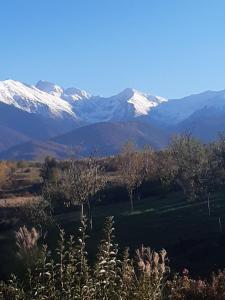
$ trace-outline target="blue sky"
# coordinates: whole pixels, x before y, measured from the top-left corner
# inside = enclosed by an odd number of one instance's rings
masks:
[[[66,87],[73,86],[85,89],[94,94],[100,94],[106,96],[114,94],[128,87],[133,87],[143,91],[171,98],[179,97],[209,89],[216,90],[225,89],[225,0],[219,0],[118,0],[2,0],[0,4],[0,80],[10,78],[33,84],[40,79],[52,81]]]

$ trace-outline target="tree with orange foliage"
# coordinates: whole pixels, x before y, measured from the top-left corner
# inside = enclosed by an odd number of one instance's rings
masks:
[[[11,169],[10,164],[5,161],[0,161],[0,188],[2,188],[7,181],[8,180]]]

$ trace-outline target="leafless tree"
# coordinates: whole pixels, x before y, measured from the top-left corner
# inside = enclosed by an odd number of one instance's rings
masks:
[[[82,160],[77,160],[73,159],[69,161],[68,167],[63,171],[62,178],[62,187],[66,193],[68,201],[65,205],[72,206],[80,205],[81,209],[81,219],[83,219],[84,213],[84,207],[86,204],[88,211],[88,217],[90,222],[90,226],[92,229],[92,220],[93,200],[99,191],[104,188],[106,181],[103,172],[102,168],[99,163],[97,159],[93,157],[89,157],[88,159]]]
[[[183,190],[185,195],[191,200],[198,198],[205,190],[206,183],[208,182],[210,173],[209,157],[207,147],[197,140],[190,135],[183,135],[179,136],[175,136],[172,141],[169,147],[169,155],[171,155],[173,165],[169,167],[174,170],[175,178],[176,182],[180,185]]]
[[[144,178],[145,173],[144,169],[145,167],[143,157],[135,148],[132,142],[128,142],[124,146],[120,155],[119,167],[120,171],[121,180],[122,182],[125,186],[127,190],[129,196],[131,208],[132,211],[134,207],[133,202],[133,194],[134,190],[138,188],[142,183]]]
[[[143,177],[146,181],[147,180],[155,176],[157,171],[157,164],[156,153],[151,147],[147,146],[142,150],[143,167]]]

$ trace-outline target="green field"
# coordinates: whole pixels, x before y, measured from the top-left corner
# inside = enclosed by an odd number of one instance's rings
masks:
[[[182,194],[176,193],[171,193],[163,198],[155,197],[147,198],[135,202],[135,210],[131,213],[130,211],[129,202],[122,202],[118,204],[104,205],[98,206],[94,208],[94,227],[89,240],[90,249],[94,249],[101,237],[102,227],[105,216],[111,215],[115,216],[116,237],[121,250],[128,245],[133,250],[143,244],[148,245],[157,250],[164,248],[168,251],[171,268],[180,271],[184,268],[188,268],[194,276],[202,275],[206,276],[212,271],[225,266],[225,199],[224,192],[219,192],[212,197],[210,202],[211,210],[211,216],[209,217],[208,212],[207,201],[195,202],[189,202],[183,198]],[[14,252],[15,248],[13,240],[13,231],[2,231],[0,237],[0,271],[2,276],[6,276],[6,272],[15,270]],[[67,233],[75,233],[78,226],[79,216],[78,212],[71,212],[57,216],[57,220],[65,229]],[[48,234],[51,247],[56,239],[55,229]],[[221,220],[221,228],[219,222],[219,216]]]
[[[100,240],[102,225],[105,216],[110,215],[115,216],[116,237],[120,246],[122,249],[128,245],[133,249],[139,247],[141,244],[148,245],[157,250],[163,248],[167,249],[172,267],[180,271],[185,267],[191,270],[193,275],[208,275],[211,271],[225,266],[225,197],[223,191],[211,197],[210,204],[211,212],[211,216],[208,215],[208,206],[207,201],[195,202],[189,202],[183,198],[182,194],[176,193],[170,194],[164,198],[147,198],[141,201],[135,203],[135,209],[133,213],[130,213],[129,202],[123,203],[96,207],[94,213],[94,229],[90,244],[94,244],[96,240]],[[76,220],[80,217],[75,213],[63,215],[59,218],[68,232],[75,227]],[[221,221],[221,228],[219,222],[219,216]]]

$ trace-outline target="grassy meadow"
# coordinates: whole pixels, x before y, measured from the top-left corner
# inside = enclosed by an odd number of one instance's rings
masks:
[[[94,253],[101,236],[102,228],[105,217],[111,215],[115,217],[116,238],[121,249],[128,246],[133,250],[137,248],[141,245],[150,246],[156,250],[164,248],[168,251],[170,262],[174,269],[180,272],[184,268],[190,269],[193,276],[208,276],[214,270],[221,268],[225,265],[224,253],[225,249],[225,193],[221,191],[212,196],[210,202],[211,216],[209,216],[207,201],[189,202],[178,192],[171,193],[163,197],[154,196],[135,201],[134,211],[130,213],[130,205],[128,201],[113,204],[99,205],[94,208],[94,228],[90,235],[89,242],[90,254]],[[9,272],[17,270],[15,254],[15,241],[14,230],[1,230],[0,235],[0,268],[1,276],[7,276]],[[67,234],[74,234],[80,222],[80,212],[78,210],[56,215],[56,219],[61,228],[65,228]],[[55,247],[58,236],[57,229],[52,227],[49,237],[49,241],[50,247]]]

